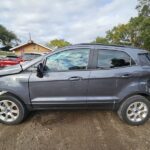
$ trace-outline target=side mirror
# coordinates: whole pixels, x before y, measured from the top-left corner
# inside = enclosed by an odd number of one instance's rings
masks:
[[[43,78],[44,72],[44,67],[43,63],[40,63],[37,67],[37,75],[39,78]]]

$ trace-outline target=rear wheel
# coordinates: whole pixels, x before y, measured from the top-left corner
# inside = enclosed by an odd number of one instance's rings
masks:
[[[11,125],[13,124],[17,124],[21,122],[22,122],[25,117],[27,113],[27,111],[24,105],[16,98],[10,95],[2,95],[4,96],[0,96],[0,122],[4,123],[5,124]]]
[[[126,99],[120,107],[118,111],[118,114],[120,118],[126,122],[131,125],[140,125],[144,123],[149,119],[150,111],[150,104],[148,100],[144,97],[139,95],[136,95],[131,97],[127,99]]]

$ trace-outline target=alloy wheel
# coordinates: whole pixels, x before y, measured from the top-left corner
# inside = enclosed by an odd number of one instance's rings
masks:
[[[127,116],[128,119],[133,122],[141,122],[142,121],[147,117],[148,113],[148,108],[146,104],[142,102],[133,102],[135,103],[131,103],[128,108],[126,112]]]
[[[7,122],[12,122],[16,120],[19,116],[19,109],[17,105],[12,101],[8,100],[3,100],[1,101],[0,102],[0,120]]]

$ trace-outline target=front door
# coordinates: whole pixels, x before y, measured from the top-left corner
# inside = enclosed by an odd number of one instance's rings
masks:
[[[86,99],[88,83],[88,80],[90,73],[89,69],[88,71],[88,66],[90,51],[89,49],[76,49],[72,50],[65,50],[51,55],[47,57],[45,67],[44,77],[42,78],[37,77],[35,72],[32,74],[30,78],[29,84],[31,101],[34,107],[45,108],[54,107],[52,108],[63,107],[69,107],[73,106],[74,107],[85,106],[86,104]]]

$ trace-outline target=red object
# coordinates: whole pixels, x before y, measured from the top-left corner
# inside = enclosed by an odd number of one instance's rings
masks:
[[[0,67],[4,67],[18,64],[23,61],[22,60],[20,57],[14,56],[7,56],[3,58],[0,58]]]

